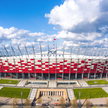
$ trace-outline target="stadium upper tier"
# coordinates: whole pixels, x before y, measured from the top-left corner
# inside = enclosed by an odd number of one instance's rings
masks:
[[[81,78],[87,78],[94,77],[94,78],[98,77],[102,78],[103,77],[107,77],[108,67],[108,58],[103,56],[88,56],[71,54],[66,52],[57,51],[56,53],[46,52],[39,53],[32,55],[13,56],[4,57],[0,57],[0,76],[3,77],[10,77],[25,78],[44,79],[52,79],[50,78],[59,79],[71,79],[76,78],[74,79]]]

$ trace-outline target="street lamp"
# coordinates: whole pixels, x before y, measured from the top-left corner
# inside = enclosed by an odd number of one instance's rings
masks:
[[[81,93],[79,91],[79,108],[81,108],[81,104],[80,99]]]
[[[21,108],[23,108],[23,92],[21,90]]]

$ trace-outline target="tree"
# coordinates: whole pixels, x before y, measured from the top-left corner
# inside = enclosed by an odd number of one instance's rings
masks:
[[[77,108],[78,106],[78,104],[76,98],[74,98],[74,99],[70,101],[70,107],[73,108]]]
[[[16,98],[13,98],[13,100],[12,105],[13,103],[13,108],[17,108],[17,106],[18,102]]]
[[[42,97],[39,97],[36,101],[37,104],[42,104]],[[42,106],[36,106],[36,108],[42,108]]]
[[[42,104],[42,97],[41,97],[37,99],[36,102],[36,103],[41,104]]]
[[[87,108],[91,108],[92,103],[91,103],[89,99],[87,99],[84,104],[85,107]]]
[[[62,95],[59,101],[59,104],[61,108],[65,108],[66,107],[66,103],[64,97]]]
[[[26,99],[24,103],[25,104],[25,108],[30,108],[31,104],[31,101],[28,99]]]
[[[105,102],[107,107],[108,108],[108,97]]]

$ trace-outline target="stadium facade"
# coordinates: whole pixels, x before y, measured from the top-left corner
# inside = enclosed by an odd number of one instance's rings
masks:
[[[4,48],[5,52],[6,51],[7,56],[4,56],[2,52],[0,50],[1,55],[0,60],[0,77],[19,78],[27,79],[46,80],[68,80],[79,79],[83,79],[88,78],[86,79],[93,78],[106,78],[108,75],[107,76],[108,70],[108,58],[104,56],[92,56],[79,55],[78,52],[75,56],[75,54],[72,54],[72,47],[70,53],[68,53],[63,50],[62,52],[60,51],[54,50],[43,52],[42,51],[40,46],[40,53],[35,53],[33,46],[32,45],[33,54],[31,55],[29,55],[26,46],[25,49],[27,55],[22,55],[20,48],[18,46],[18,50],[20,54],[20,56],[17,56],[13,48],[11,46],[11,48],[13,55],[14,56],[10,56],[9,53],[5,47]],[[100,53],[96,54],[98,55]],[[86,53],[86,48],[85,51]],[[91,53],[92,55],[92,52]]]

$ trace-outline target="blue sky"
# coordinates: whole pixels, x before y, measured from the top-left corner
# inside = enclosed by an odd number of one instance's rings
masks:
[[[35,45],[35,50],[39,51],[39,46],[41,42],[42,46],[43,51],[47,50],[47,45],[49,44],[51,50],[53,47],[53,38],[57,39],[55,43],[57,44],[58,48],[58,50],[62,50],[63,46],[65,46],[65,51],[70,51],[70,47],[73,45],[74,47],[72,51],[77,52],[79,44],[81,46],[80,53],[83,54],[86,46],[89,45],[88,50],[88,54],[95,45],[95,51],[97,52],[101,46],[104,48],[101,52],[103,54],[108,47],[108,0],[31,0],[0,0],[0,50],[5,53],[3,49],[3,45],[4,46],[10,51],[10,45],[11,45],[16,49],[17,49],[16,45],[19,45],[23,53],[24,46],[25,44],[30,52],[31,50],[31,45]]]
[[[51,30],[52,30],[53,25],[49,25],[48,23],[48,19],[44,17],[45,15],[45,13],[49,13],[54,6],[56,5],[60,5],[62,2],[62,0],[33,0],[32,1],[28,0],[24,1],[26,0],[0,0],[0,25],[4,27],[5,28],[9,28],[14,26],[15,27],[19,29],[31,30],[29,31],[34,32],[36,32],[44,30],[47,32]]]

